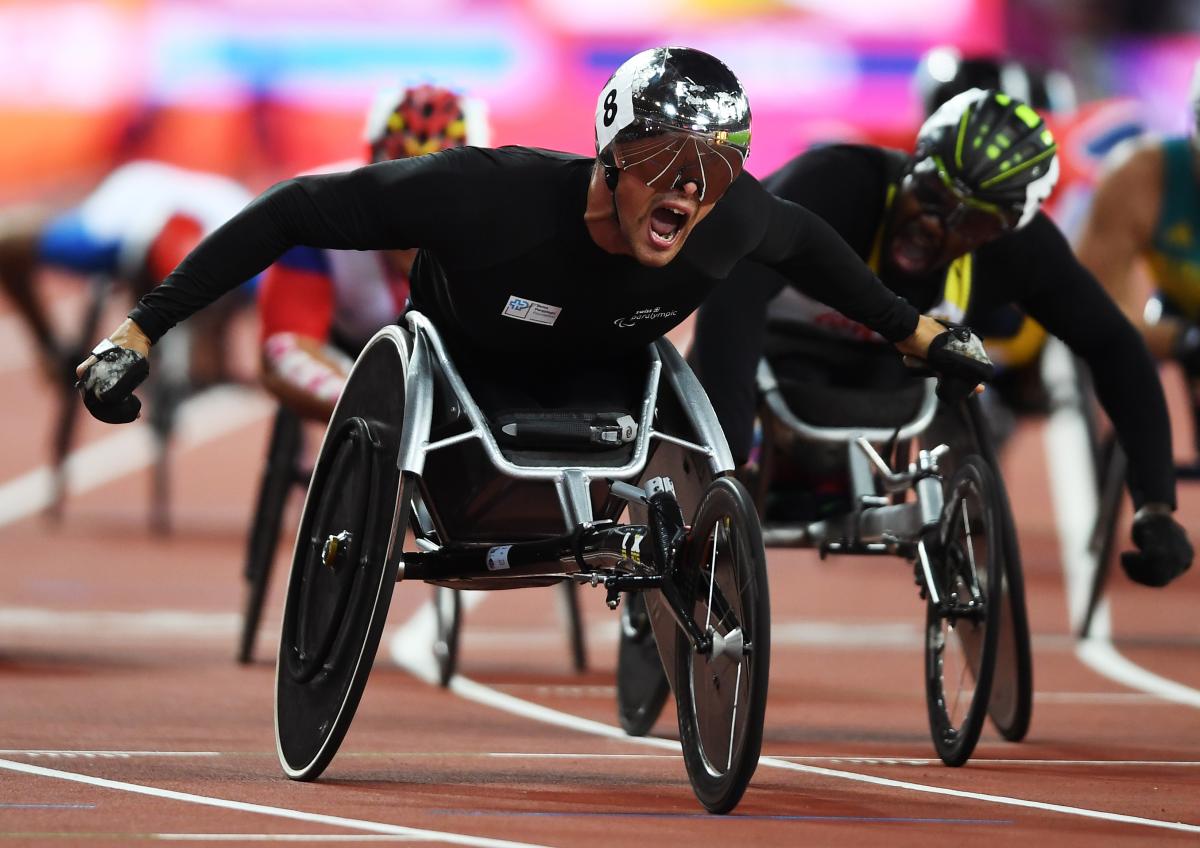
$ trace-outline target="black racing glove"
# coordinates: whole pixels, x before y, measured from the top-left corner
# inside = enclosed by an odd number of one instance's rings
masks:
[[[1123,552],[1121,556],[1122,567],[1131,580],[1146,586],[1163,587],[1186,571],[1191,565],[1193,557],[1193,548],[1183,527],[1175,521],[1166,506],[1148,505],[1136,513],[1132,529],[1132,538],[1138,550]]]
[[[85,406],[91,415],[101,421],[114,424],[131,422],[138,417],[142,403],[132,392],[149,374],[148,360],[135,351],[117,346],[108,340],[103,340],[91,353],[98,358],[75,384],[80,392]]]
[[[946,324],[947,330],[937,335],[930,344],[927,356],[927,364],[939,377],[937,395],[941,400],[952,403],[969,396],[980,383],[990,380],[994,373],[994,368],[983,347],[981,340],[966,325]]]

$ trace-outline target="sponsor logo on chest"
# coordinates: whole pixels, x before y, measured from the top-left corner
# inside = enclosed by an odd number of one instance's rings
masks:
[[[631,315],[613,320],[614,325],[621,328],[634,328],[641,322],[676,318],[678,310],[665,308],[658,306],[638,310]]]
[[[502,316],[528,322],[550,326],[554,325],[562,311],[561,307],[551,305],[511,295],[501,313]]]

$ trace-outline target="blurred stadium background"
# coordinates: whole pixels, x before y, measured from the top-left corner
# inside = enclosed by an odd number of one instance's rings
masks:
[[[742,77],[754,108],[755,142],[749,169],[761,175],[815,141],[860,138],[904,147],[918,122],[919,108],[911,80],[921,54],[934,44],[952,43],[967,53],[998,53],[1070,74],[1082,102],[1125,95],[1142,103],[1152,128],[1177,132],[1187,125],[1186,89],[1192,66],[1200,52],[1200,3],[1188,0],[619,0],[593,3],[565,0],[5,0],[0,3],[0,201],[76,198],[117,163],[142,156],[229,174],[257,189],[306,167],[357,153],[363,114],[375,89],[428,80],[460,88],[488,101],[494,140],[590,153],[594,95],[614,66],[640,48],[663,43],[685,43],[721,56]]]

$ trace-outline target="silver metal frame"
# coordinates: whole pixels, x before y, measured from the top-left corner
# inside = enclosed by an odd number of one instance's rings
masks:
[[[829,552],[889,553],[894,551],[897,543],[915,540],[921,529],[938,521],[943,503],[940,483],[936,476],[939,458],[949,449],[944,446],[919,451],[917,461],[903,471],[893,471],[875,449],[873,443],[908,440],[925,432],[932,422],[937,411],[936,378],[926,378],[925,395],[915,415],[898,429],[863,427],[832,427],[813,425],[798,418],[789,407],[769,364],[764,358],[759,364],[756,377],[758,389],[771,413],[803,440],[822,444],[845,444],[854,508],[848,515],[794,526],[764,525],[764,540],[768,545],[789,546],[818,546]],[[876,495],[875,478],[881,479],[885,492],[899,492],[911,487],[917,489],[916,501],[893,505]]]
[[[648,463],[651,439],[669,442],[706,457],[714,475],[733,471],[734,466],[729,448],[709,400],[694,375],[670,342],[661,338],[652,345],[649,354],[650,364],[633,455],[627,464],[617,467],[587,466],[527,466],[512,461],[502,453],[488,423],[448,355],[440,334],[426,316],[414,310],[404,316],[414,339],[405,381],[405,413],[398,465],[402,472],[421,475],[427,454],[473,439],[480,443],[488,459],[499,472],[513,478],[551,482],[555,486],[567,531],[593,520],[589,485],[595,479],[627,480],[640,474]],[[431,443],[429,439],[434,409],[434,368],[439,369],[470,426],[468,431]],[[700,444],[657,429],[653,421],[663,375],[695,431],[708,444]],[[376,334],[400,334],[396,327],[387,327]]]

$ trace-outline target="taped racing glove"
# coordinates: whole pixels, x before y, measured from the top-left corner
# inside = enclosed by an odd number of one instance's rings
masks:
[[[1137,511],[1132,528],[1132,539],[1138,550],[1123,552],[1121,556],[1122,567],[1131,580],[1146,586],[1163,587],[1188,570],[1192,563],[1194,552],[1185,530],[1170,514],[1170,507],[1162,504],[1147,504]]]
[[[132,350],[120,347],[106,338],[93,349],[91,354],[98,358],[75,384],[81,395],[85,406],[91,415],[101,421],[115,424],[132,422],[138,417],[141,407],[140,401],[132,392],[149,375],[149,364],[145,357]]]
[[[924,364],[938,376],[937,394],[940,400],[953,403],[970,395],[980,383],[990,380],[994,373],[994,368],[979,338],[967,326],[942,322],[947,329],[933,338]]]

